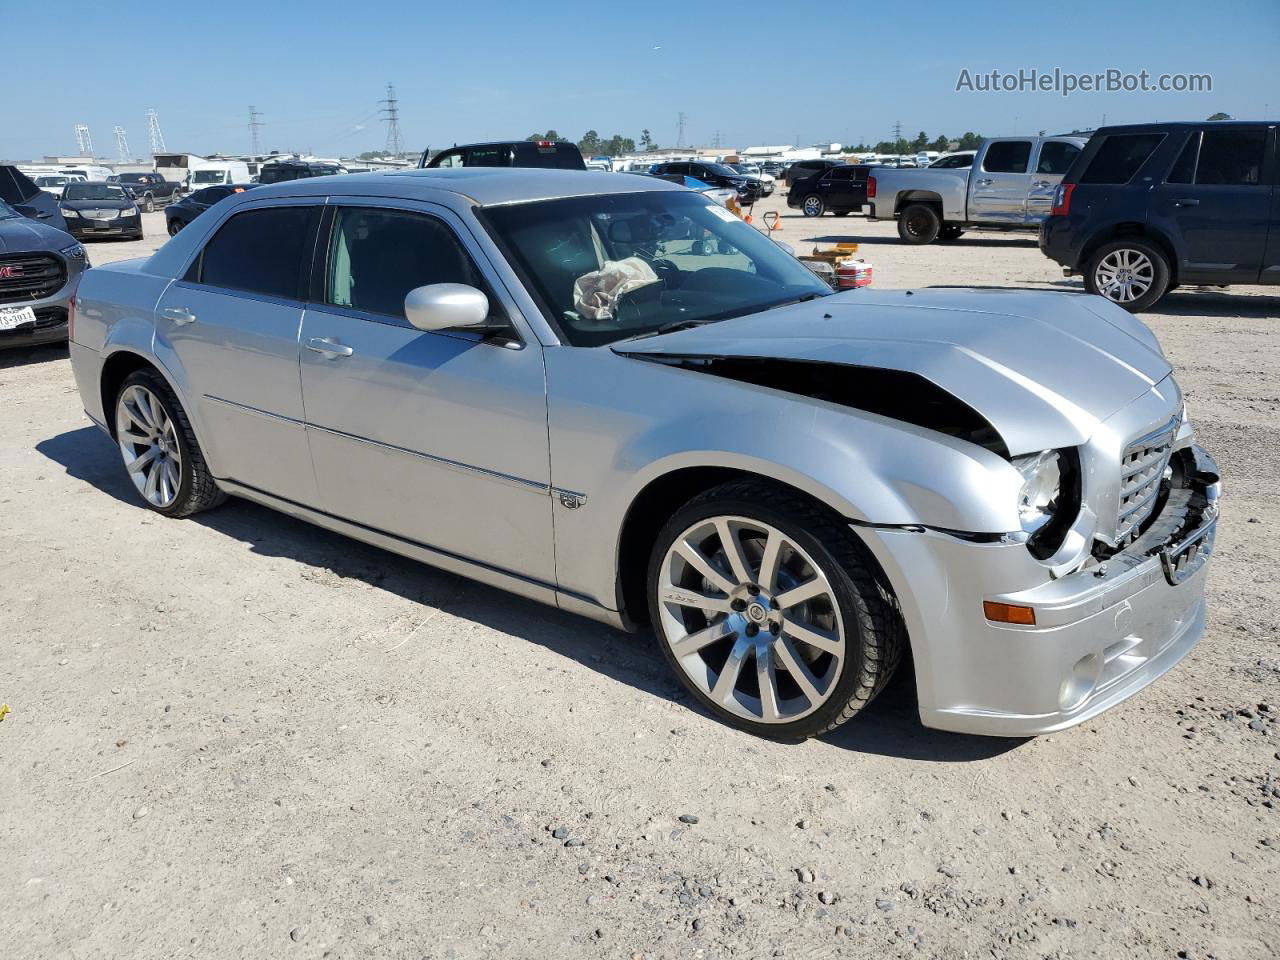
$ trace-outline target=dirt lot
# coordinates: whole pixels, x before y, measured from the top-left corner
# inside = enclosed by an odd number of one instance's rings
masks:
[[[1031,742],[972,738],[921,729],[906,675],[857,720],[827,739],[783,746],[731,731],[691,707],[645,636],[631,637],[395,557],[239,501],[190,521],[167,521],[142,510],[111,443],[84,419],[64,349],[0,354],[0,700],[13,710],[0,724],[0,953],[9,958],[340,957],[1131,957],[1272,958],[1280,947],[1280,599],[1274,580],[1280,557],[1280,299],[1259,288],[1220,293],[1178,292],[1147,317],[1179,371],[1201,438],[1225,468],[1227,500],[1212,577],[1209,631],[1192,656],[1150,690],[1086,726]],[[964,284],[1076,290],[1024,235],[970,234],[952,246],[902,247],[888,224],[784,216],[784,237],[802,250],[818,237],[859,239],[880,287]],[[92,245],[95,263],[158,247],[164,217],[149,214],[143,243]]]

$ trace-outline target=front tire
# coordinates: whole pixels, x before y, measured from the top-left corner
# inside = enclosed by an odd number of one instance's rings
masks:
[[[154,212],[155,204],[153,196],[147,193],[144,198],[144,203],[143,210],[148,213]]]
[[[167,228],[170,236],[176,236],[183,226],[182,222],[176,218],[171,218],[168,222]]]
[[[651,555],[647,585],[651,617],[660,648],[677,676],[694,697],[719,719],[735,727],[774,739],[800,739],[824,733],[850,719],[886,685],[902,656],[906,638],[896,601],[865,549],[837,515],[797,494],[766,482],[745,479],[724,484],[690,500],[663,526]]]
[[[1084,275],[1085,288],[1090,293],[1098,294],[1131,312],[1139,312],[1152,306],[1168,292],[1170,281],[1170,270],[1168,261],[1162,252],[1148,243],[1135,239],[1116,241],[1105,244],[1093,253],[1088,262]]]
[[[916,203],[904,208],[898,218],[898,231],[901,241],[915,245],[925,245],[933,242],[938,236],[942,228],[941,218],[937,210],[928,204]]]
[[[168,383],[155,371],[143,369],[126,376],[117,394],[115,405],[115,436],[127,473],[148,507],[166,516],[184,517],[218,505],[226,498],[212,477],[185,412]]]
[[[825,212],[825,205],[822,197],[816,194],[810,194],[803,199],[802,204],[802,212],[805,217],[819,217]]]

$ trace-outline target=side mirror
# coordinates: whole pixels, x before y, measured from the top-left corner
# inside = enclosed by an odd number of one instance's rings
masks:
[[[440,283],[414,288],[405,296],[405,316],[415,328],[425,331],[435,331],[459,328],[485,327],[489,311],[488,298],[483,292],[469,285],[453,283]]]

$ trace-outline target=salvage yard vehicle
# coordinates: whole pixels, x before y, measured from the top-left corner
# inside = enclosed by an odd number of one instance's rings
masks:
[[[50,175],[46,174],[33,176],[33,181],[40,189],[60,199],[66,185],[71,182],[84,181],[84,177],[68,175]]]
[[[655,178],[549,170],[460,169],[385,173],[264,186],[223,200],[148,258],[88,271],[77,293],[70,355],[86,414],[111,437],[141,501],[160,515],[186,517],[236,495],[401,554],[624,629],[651,624],[664,657],[698,702],[724,722],[770,737],[819,735],[850,718],[882,689],[910,647],[921,719],[928,726],[983,734],[1036,735],[1079,723],[1128,698],[1180,661],[1204,631],[1204,581],[1217,518],[1218,476],[1212,460],[1196,444],[1180,391],[1152,332],[1104,299],[1043,292],[919,290],[835,293],[766,236],[698,194]]]
[[[535,141],[525,140],[470,144],[461,146],[455,145],[430,158],[430,150],[424,150],[419,159],[418,168],[493,167],[511,167],[586,170],[587,166],[578,147],[574,143],[547,140]]]
[[[195,191],[178,202],[165,209],[166,225],[169,236],[173,236],[215,203],[229,196],[257,186],[256,184],[248,183],[208,187]]]
[[[146,212],[153,212],[158,204],[168,205],[180,201],[182,194],[182,184],[166,180],[159,173],[122,173],[108,178],[107,182],[117,184],[125,188],[135,199],[139,208]]]
[[[0,200],[0,348],[31,345],[65,340],[67,336],[68,306],[77,283],[88,262],[84,247],[65,232],[41,221],[24,217],[8,204]]]
[[[970,169],[933,167],[920,171],[874,170],[868,180],[869,219],[897,219],[899,238],[915,245],[957,239],[966,227],[1034,230],[1049,215],[1054,191],[1087,140],[1079,137],[1013,137],[986,140],[979,146]]]
[[[59,208],[67,226],[67,231],[77,239],[108,237],[142,239],[143,233],[140,211],[131,192],[123,185],[92,181],[67,184]]]
[[[801,209],[805,217],[817,217],[829,211],[840,217],[860,211],[867,201],[867,179],[872,168],[865,165],[840,165],[830,167],[814,176],[795,181],[789,191],[787,199],[788,207]]]
[[[649,171],[657,176],[668,176],[675,175],[692,177],[712,187],[735,190],[741,203],[753,203],[761,197],[762,183],[758,178],[747,176],[724,164],[710,161],[674,161],[655,164]]]
[[[829,159],[813,159],[796,161],[786,168],[784,175],[784,181],[787,187],[791,188],[797,180],[809,178],[830,168],[842,164],[843,160],[827,158]]]
[[[1058,187],[1051,214],[1042,227],[1039,240],[1041,251],[1064,267],[1066,275],[1081,271],[1086,288],[1132,311],[1147,310],[1177,285],[1280,284],[1280,163],[1275,122],[1162,123],[1108,127],[1097,130]]]

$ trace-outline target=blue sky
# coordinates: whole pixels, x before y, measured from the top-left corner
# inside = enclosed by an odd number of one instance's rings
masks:
[[[406,148],[523,135],[550,127],[576,140],[588,129],[637,138],[644,127],[663,145],[675,143],[678,112],[687,113],[686,143],[709,144],[718,130],[724,145],[886,139],[899,120],[905,133],[1030,133],[1142,120],[1200,118],[1220,109],[1241,118],[1280,117],[1280,0],[1074,0],[1066,4],[937,0],[805,3],[722,2],[706,4],[538,2],[332,2],[148,4],[158,17],[123,16],[118,4],[68,0],[55,16],[35,15],[25,3],[23,42],[5,46],[7,102],[0,109],[0,158],[14,160],[75,151],[73,124],[88,123],[98,155],[115,156],[114,125],[125,126],[133,154],[147,152],[146,110],[156,108],[169,150],[247,152],[249,103],[263,112],[262,147],[344,156],[383,146],[386,130],[375,112],[388,80],[397,86]],[[959,71],[1055,69],[1080,73],[1106,70],[1212,74],[1213,93],[956,93]],[[18,8],[17,0],[0,0],[0,11]]]

